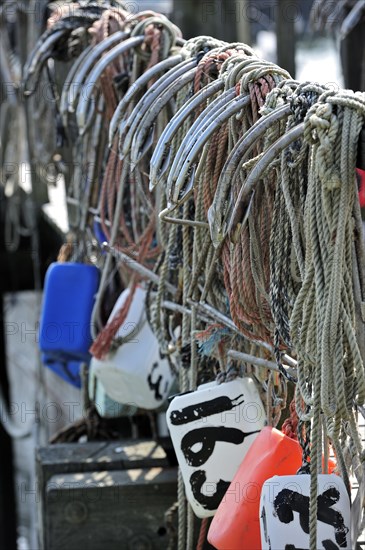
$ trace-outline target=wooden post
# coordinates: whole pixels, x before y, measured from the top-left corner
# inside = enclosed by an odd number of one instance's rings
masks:
[[[184,38],[188,39],[203,34],[210,35],[214,29],[212,29],[212,17],[211,15],[214,11],[214,1],[196,0],[173,0],[173,11],[172,20],[182,31]]]
[[[240,10],[242,2],[239,0],[216,0],[216,37],[229,42],[234,42],[238,41],[238,25],[240,14]]]
[[[342,67],[344,79],[345,87],[357,91],[365,91],[365,64],[364,60],[365,54],[365,45],[364,24],[357,24],[340,44],[340,48]]]
[[[251,45],[252,40],[251,37],[251,32],[249,14],[249,0],[239,0],[238,4],[238,8],[237,29],[237,37],[238,41],[246,44]]]
[[[241,9],[247,0],[174,0],[173,5],[173,14],[172,19],[181,29],[185,38],[189,38],[200,35],[211,36],[215,38],[229,42],[234,42],[238,40],[238,25]]]
[[[0,480],[0,548],[8,550],[16,550],[17,546],[16,537],[16,504],[15,500],[14,463],[12,441],[0,422],[0,441],[1,457]],[[6,369],[5,337],[4,330],[3,297],[3,289],[0,289],[0,355],[1,359],[0,368],[0,383],[6,399],[9,397],[8,386],[8,379]]]
[[[276,19],[277,49],[277,64],[288,71],[294,79],[295,77],[295,52],[296,48],[295,39],[295,21],[299,14],[299,8],[298,3],[292,0],[277,0]]]

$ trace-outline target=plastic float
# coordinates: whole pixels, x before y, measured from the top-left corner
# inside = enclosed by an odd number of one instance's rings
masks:
[[[169,430],[184,481],[187,497],[196,515],[201,518],[214,515],[240,464],[266,422],[266,414],[254,382],[250,377],[236,379],[219,385],[215,382],[199,386],[198,390],[177,396],[172,401],[166,413]]]
[[[261,489],[265,481],[275,475],[295,474],[302,464],[302,449],[297,441],[288,437],[275,428],[265,427],[255,439],[243,460],[226,493],[214,517],[209,530],[208,537],[209,542],[218,550],[261,550],[259,514]],[[271,549],[279,550],[274,544]]]
[[[40,325],[40,338],[39,343],[41,351],[47,356],[47,364],[53,359],[63,362],[68,361],[90,362],[89,348],[92,341],[90,330],[90,323],[92,310],[99,283],[99,269],[93,265],[89,265],[78,263],[52,263],[48,269],[45,280],[44,293]]]
[[[103,360],[92,358],[91,367],[94,374],[101,382],[110,398],[119,403],[146,409],[156,409],[162,406],[169,394],[174,378],[168,359],[161,356],[158,342],[147,321],[145,310],[145,300],[146,292],[141,287],[137,287],[125,321],[116,334],[116,341],[121,343],[116,350],[111,350]],[[122,292],[116,303],[110,316],[109,321],[113,319],[117,312],[122,308],[128,297],[131,290],[127,289]]]
[[[260,504],[261,550],[300,550],[309,547],[309,538],[310,475],[280,476],[275,476],[267,480],[263,485]],[[321,550],[352,550],[350,531],[350,500],[342,478],[333,474],[319,474],[317,477],[318,481],[317,512],[317,542],[316,549]]]

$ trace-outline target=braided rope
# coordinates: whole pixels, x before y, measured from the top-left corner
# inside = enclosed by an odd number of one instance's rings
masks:
[[[290,318],[291,337],[298,354],[298,372],[297,399],[302,399],[306,407],[297,406],[297,412],[301,423],[311,421],[311,447],[310,546],[311,550],[316,549],[317,491],[318,454],[320,450],[320,411],[322,411],[327,435],[333,444],[340,472],[349,490],[348,473],[344,453],[347,438],[343,439],[342,428],[345,422],[350,426],[349,433],[356,446],[360,448],[359,437],[354,419],[354,398],[360,405],[365,399],[365,384],[363,364],[355,334],[355,309],[353,291],[353,269],[352,254],[353,224],[352,215],[356,198],[354,177],[358,136],[364,121],[365,113],[365,99],[363,94],[325,92],[308,111],[305,120],[304,141],[311,146],[310,165],[303,211],[304,221],[305,261],[302,269],[303,281],[295,300]]]
[[[333,447],[339,471],[349,491],[349,473],[361,465],[362,453],[355,415],[357,406],[363,406],[365,399],[364,345],[360,340],[364,315],[359,304],[365,297],[364,253],[356,194],[355,173],[358,138],[365,119],[365,94],[329,90],[316,84],[293,82],[286,71],[255,56],[250,48],[241,44],[226,44],[204,35],[188,41],[180,51],[181,58],[197,68],[162,109],[150,111],[156,113],[151,141],[156,144],[172,114],[182,109],[189,99],[220,78],[212,93],[200,96],[170,139],[169,155],[155,196],[149,191],[150,150],[137,162],[131,152],[136,131],[119,157],[117,137],[106,156],[108,125],[125,88],[136,82],[141,74],[175,52],[179,30],[163,16],[148,11],[132,16],[109,7],[94,14],[78,12],[79,24],[88,27],[93,45],[126,26],[133,36],[144,36],[143,44],[115,59],[104,71],[94,92],[95,121],[73,145],[73,157],[83,164],[98,149],[95,167],[89,167],[86,180],[82,181],[80,165],[75,171],[77,178],[69,193],[82,205],[72,226],[83,239],[92,220],[88,206],[95,205],[108,243],[157,275],[148,289],[147,316],[164,354],[177,353],[180,391],[195,390],[200,381],[216,377],[221,384],[247,372],[254,373],[265,395],[269,425],[276,426],[286,402],[286,372],[282,364],[285,352],[297,355],[297,381],[289,419],[283,429],[298,440],[303,449],[303,472],[310,472],[310,549],[315,550],[317,543],[317,481],[323,451],[326,472],[329,442]],[[119,274],[122,284],[129,285],[130,293],[126,304],[93,342],[92,353],[101,358],[109,351],[114,336],[126,317],[135,290],[142,277],[124,265]],[[193,513],[187,505],[181,472],[178,483],[178,549],[192,548],[194,535]],[[215,124],[214,100],[220,107],[219,123],[198,152],[187,182],[177,183],[177,169],[185,169],[184,160],[195,144],[192,125],[200,136]],[[228,353],[229,349],[256,354],[267,360],[273,349],[280,374],[245,362],[243,368]],[[99,330],[102,326],[100,311],[114,265],[110,254],[106,258],[93,316]],[[54,49],[59,37],[66,37],[76,24],[62,16],[40,41]],[[157,71],[129,103],[120,124],[126,124],[134,108],[156,81]],[[247,99],[246,107],[223,122],[224,101],[228,97],[232,101]],[[283,135],[303,126],[305,133],[283,149],[279,147]],[[27,71],[30,76],[40,70],[45,58],[33,53]],[[257,167],[262,167],[268,151],[277,153],[266,166],[252,189]],[[256,125],[276,111],[278,115],[264,132]],[[234,157],[244,140],[252,139],[241,160]],[[163,305],[173,292],[177,308],[173,312]],[[172,218],[157,218],[156,210],[171,213],[171,204],[176,205]],[[220,315],[217,320],[201,313],[201,305]],[[231,166],[235,166],[230,178],[221,176]],[[328,2],[324,4],[323,18],[327,15]]]

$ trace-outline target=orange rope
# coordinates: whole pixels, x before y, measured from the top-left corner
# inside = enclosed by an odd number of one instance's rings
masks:
[[[233,243],[228,241],[224,245],[222,251],[222,262],[224,270],[224,280],[230,303],[231,316],[236,325],[245,336],[251,337],[254,335],[248,331],[245,324],[252,325],[255,338],[272,343],[272,328],[273,324],[270,306],[267,300],[258,290],[252,271],[252,260],[251,255],[252,237],[248,224],[240,230],[238,241]],[[268,297],[269,293],[269,238],[274,200],[274,187],[272,184],[264,195],[256,194],[252,208],[258,213],[256,225],[259,243],[265,290]],[[275,80],[268,75],[249,85],[249,90],[251,101],[251,105],[247,115],[253,125],[259,117],[259,110],[265,102],[266,95],[275,85]],[[218,154],[215,176],[219,177],[222,160]],[[232,190],[233,196],[237,198],[239,191],[238,184]],[[256,147],[255,155],[261,152]],[[269,176],[270,181],[273,176]]]
[[[298,424],[299,420],[298,416],[296,412],[295,403],[294,397],[289,407],[290,415],[283,423],[281,431],[286,435],[292,439],[298,440]]]
[[[207,533],[209,525],[209,519],[207,518],[203,518],[201,522],[200,530],[196,550],[203,550],[204,546],[204,544],[206,541]]]

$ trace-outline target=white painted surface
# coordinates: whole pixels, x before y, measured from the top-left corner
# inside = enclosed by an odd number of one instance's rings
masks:
[[[274,476],[265,482],[262,489],[260,505],[260,521],[262,550],[291,550],[309,548],[309,511],[310,475],[295,475],[293,476]],[[317,543],[316,548],[320,550],[330,549],[352,550],[350,531],[350,501],[342,478],[333,474],[329,475],[319,474],[318,479]]]
[[[196,515],[201,518],[214,515],[220,501],[233,478],[244,457],[258,433],[264,427],[266,420],[265,411],[254,382],[251,378],[237,378],[236,380],[222,384],[210,383],[200,386],[197,391],[178,396],[173,399],[166,414],[167,422],[171,437],[184,481],[187,497]]]
[[[160,356],[159,344],[147,321],[145,310],[145,303],[146,291],[138,286],[125,320],[115,336],[124,340],[115,352],[110,352],[104,360],[91,359],[91,368],[95,376],[99,378],[109,396],[118,403],[131,405],[146,409],[155,409],[161,407],[169,394],[174,378],[168,360]],[[126,289],[119,298],[110,316],[109,322],[112,320],[127,300],[130,290]]]

